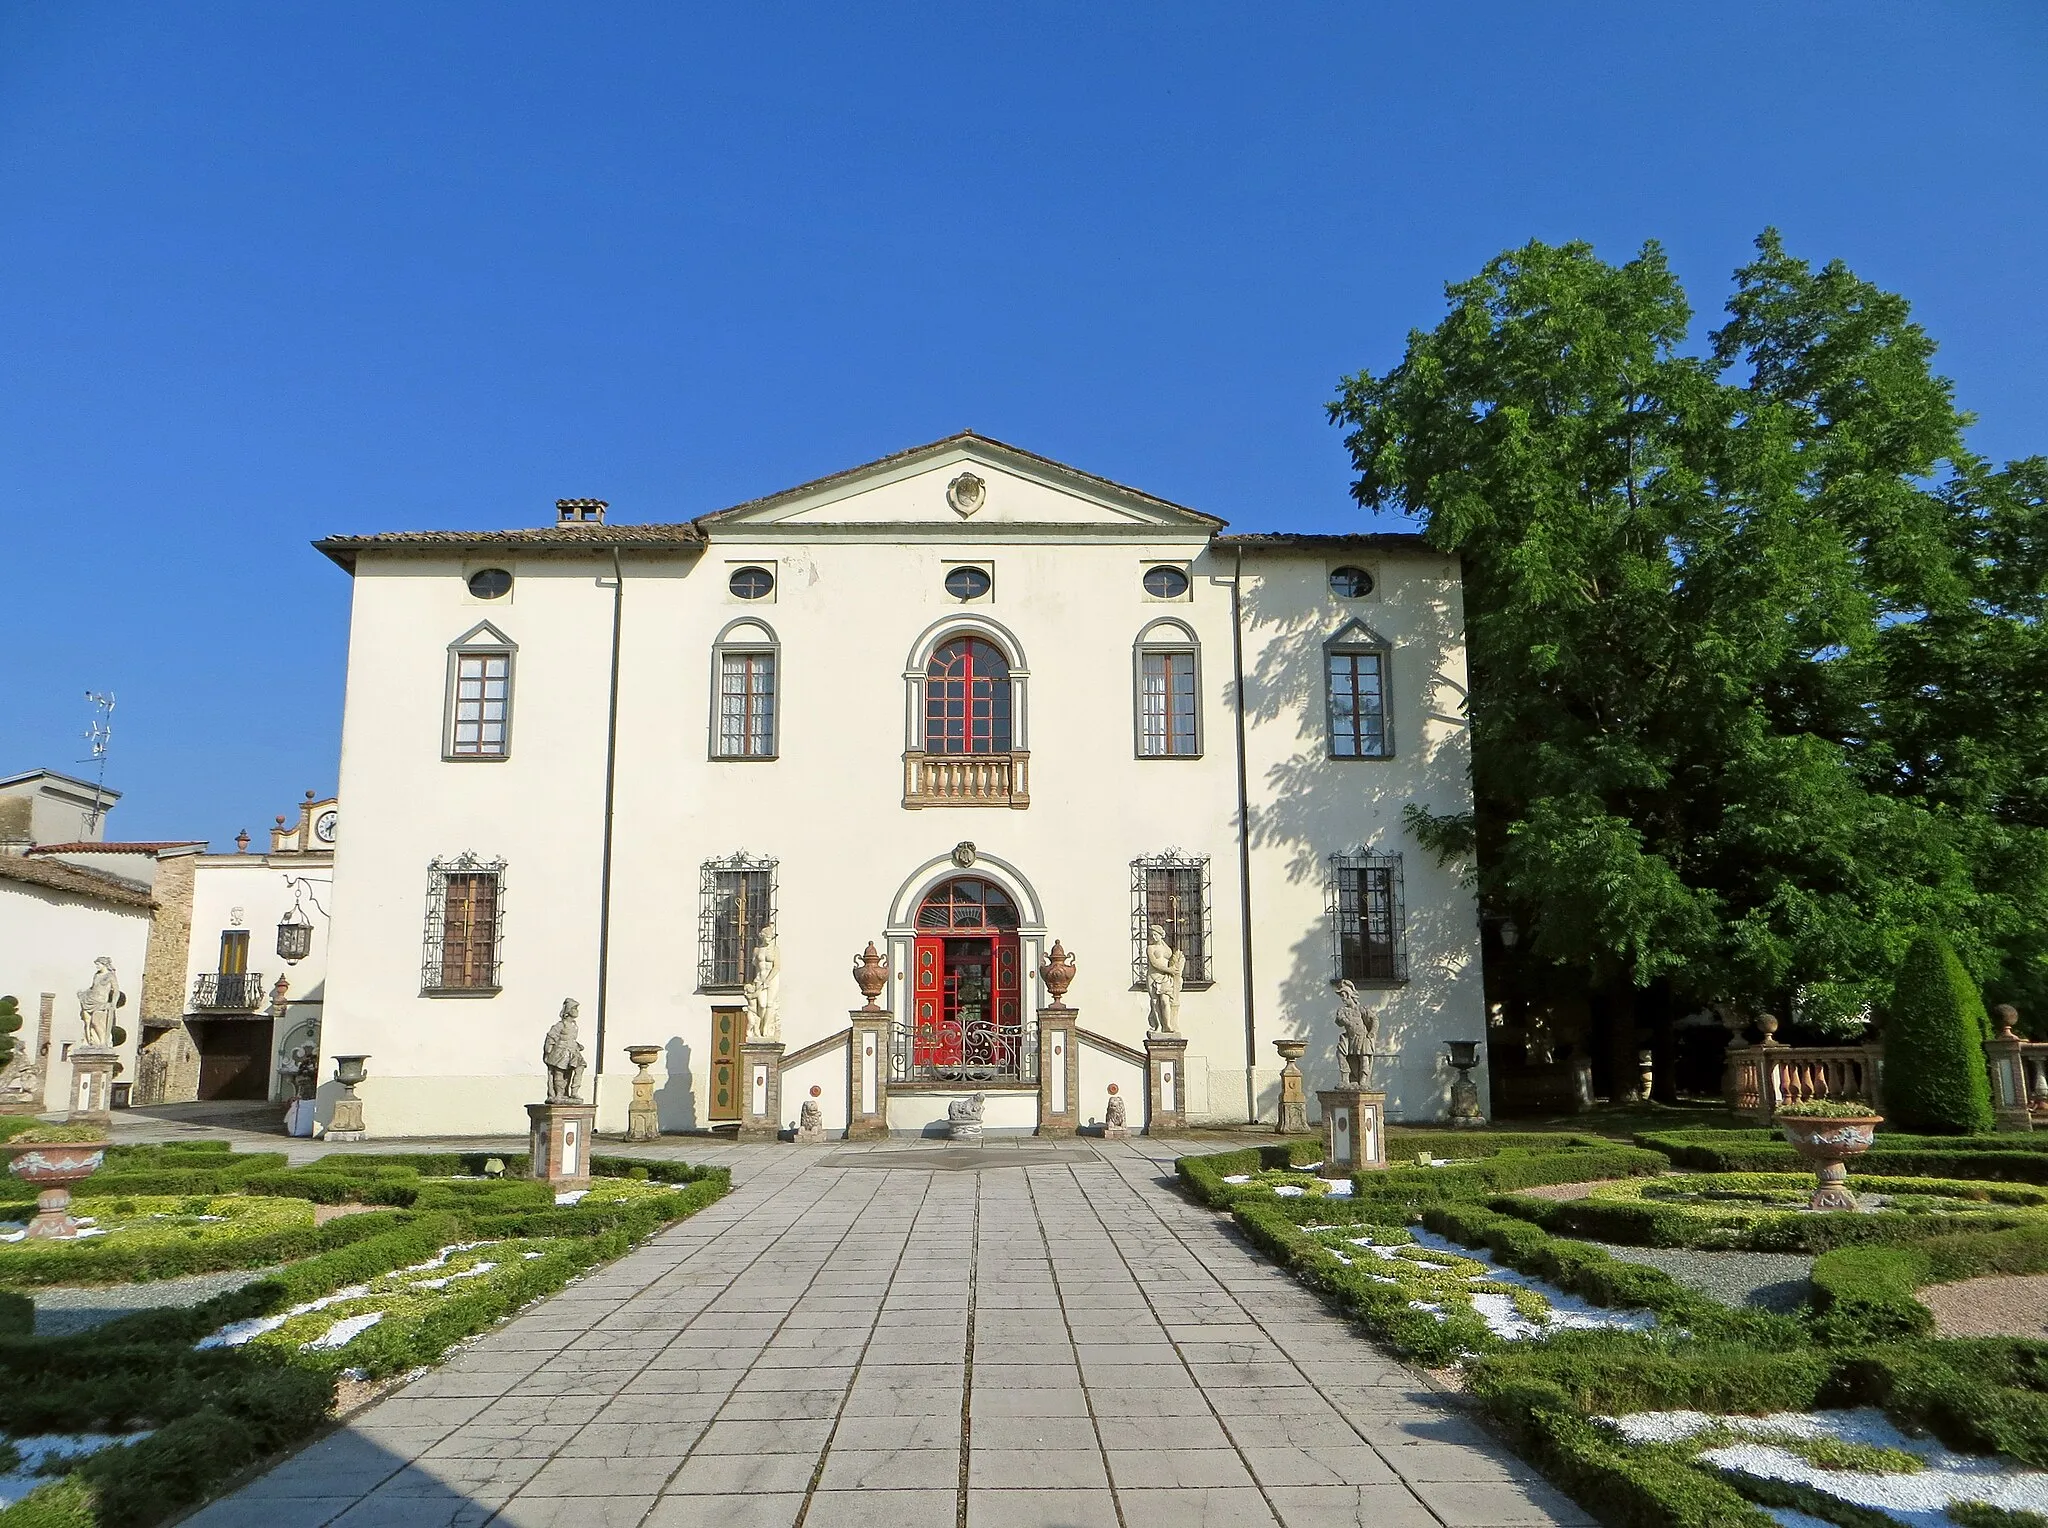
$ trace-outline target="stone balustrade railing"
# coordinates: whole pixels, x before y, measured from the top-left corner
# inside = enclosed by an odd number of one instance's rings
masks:
[[[930,754],[913,749],[904,754],[904,806],[910,807],[985,806],[1023,808],[1029,805],[1028,751],[990,754]]]

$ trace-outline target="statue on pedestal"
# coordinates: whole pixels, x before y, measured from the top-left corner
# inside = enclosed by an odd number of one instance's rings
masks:
[[[977,1093],[968,1099],[958,1099],[949,1103],[947,1113],[950,1138],[956,1140],[977,1140],[981,1139],[985,1098],[985,1094]]]
[[[779,949],[775,927],[770,923],[761,929],[753,953],[754,978],[743,985],[743,994],[749,1015],[748,1039],[773,1042],[780,1040],[779,983]]]
[[[107,1048],[112,1046],[117,1010],[125,1001],[125,994],[120,992],[117,977],[110,957],[102,956],[95,959],[93,976],[88,987],[78,993],[83,1034],[82,1045],[86,1048]]]
[[[1169,1035],[1178,1034],[1177,1019],[1186,968],[1186,956],[1168,943],[1164,926],[1153,923],[1149,929],[1149,939],[1145,953],[1148,972],[1146,984],[1149,1000],[1148,1024],[1152,1032]]]
[[[1105,1111],[1104,1121],[1107,1132],[1125,1133],[1127,1126],[1127,1106],[1117,1084],[1110,1084]]]
[[[548,1074],[548,1102],[580,1103],[581,1086],[586,1070],[585,1054],[578,1035],[579,1005],[575,999],[569,997],[563,1001],[558,1020],[548,1031],[543,1045],[543,1061]]]
[[[1377,1017],[1365,1008],[1354,984],[1349,979],[1340,979],[1336,984],[1338,1007],[1336,1019],[1340,1032],[1338,1052],[1345,1065],[1347,1081],[1354,1087],[1366,1086],[1377,1027]]]

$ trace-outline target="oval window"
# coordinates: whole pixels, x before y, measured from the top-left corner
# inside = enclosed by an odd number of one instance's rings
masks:
[[[770,571],[762,567],[750,566],[736,569],[729,578],[729,589],[735,597],[745,600],[757,600],[767,597],[774,589],[774,577]]]
[[[1335,595],[1341,598],[1357,598],[1370,594],[1374,586],[1373,578],[1365,569],[1354,566],[1344,566],[1333,570],[1330,575],[1330,588]]]
[[[1168,565],[1150,567],[1143,576],[1144,591],[1153,598],[1164,599],[1177,599],[1186,595],[1191,583],[1186,572],[1180,568]]]
[[[512,585],[512,575],[506,570],[498,568],[488,568],[472,573],[467,582],[469,592],[475,597],[481,599],[497,599],[506,594]]]
[[[944,587],[949,594],[958,599],[965,601],[979,598],[987,594],[991,586],[990,576],[984,569],[970,566],[953,567],[945,576]]]

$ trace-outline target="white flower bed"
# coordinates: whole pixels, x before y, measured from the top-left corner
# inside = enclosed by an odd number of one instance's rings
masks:
[[[11,1440],[22,1459],[18,1469],[0,1476],[0,1509],[12,1506],[39,1486],[48,1484],[65,1471],[55,1467],[83,1459],[107,1447],[135,1442],[150,1436],[150,1429],[122,1435],[85,1434],[73,1435],[39,1435]]]
[[[1601,1307],[1548,1283],[1499,1265],[1485,1249],[1468,1248],[1418,1226],[1408,1230],[1414,1246],[1482,1265],[1466,1277],[1473,1282],[1512,1284],[1540,1295],[1550,1308],[1546,1319],[1539,1322],[1522,1315],[1509,1295],[1474,1289],[1465,1298],[1494,1334],[1506,1340],[1522,1340],[1570,1329],[1652,1330],[1657,1322],[1653,1311]],[[1349,1242],[1388,1262],[1412,1264],[1415,1260],[1398,1250],[1409,1243],[1381,1244],[1368,1236],[1348,1238]],[[1439,1304],[1411,1300],[1411,1308],[1427,1311],[1442,1319],[1444,1312]]]
[[[1952,1453],[1933,1439],[1907,1436],[1878,1409],[1859,1408],[1809,1414],[1783,1413],[1764,1417],[1716,1416],[1694,1411],[1655,1412],[1601,1419],[1631,1442],[1676,1443],[1718,1427],[1740,1432],[1755,1440],[1703,1451],[1701,1459],[1727,1472],[1803,1485],[1850,1504],[1881,1512],[1912,1528],[1954,1528],[1945,1508],[1961,1501],[1980,1501],[2012,1510],[2048,1512],[2048,1473],[1996,1458]],[[1792,1451],[1770,1444],[1772,1438],[1825,1438],[1905,1451],[1924,1460],[1925,1469],[1907,1475],[1823,1469]],[[1771,1513],[1787,1528],[1807,1528],[1807,1515],[1776,1509]]]

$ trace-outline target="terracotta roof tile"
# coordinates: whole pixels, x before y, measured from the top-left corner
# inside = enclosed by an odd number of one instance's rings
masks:
[[[685,522],[658,524],[577,524],[505,530],[403,531],[323,538],[313,546],[345,569],[353,571],[356,554],[361,550],[402,551],[579,551],[617,547],[697,549],[707,540],[695,524]]]
[[[33,859],[24,856],[0,855],[0,880],[35,885],[112,904],[152,909],[155,903],[149,887],[125,878],[55,860]]]
[[[111,854],[153,854],[170,849],[205,848],[208,840],[179,840],[175,841],[76,841],[33,845],[26,852],[31,855],[80,854],[104,853]]]

